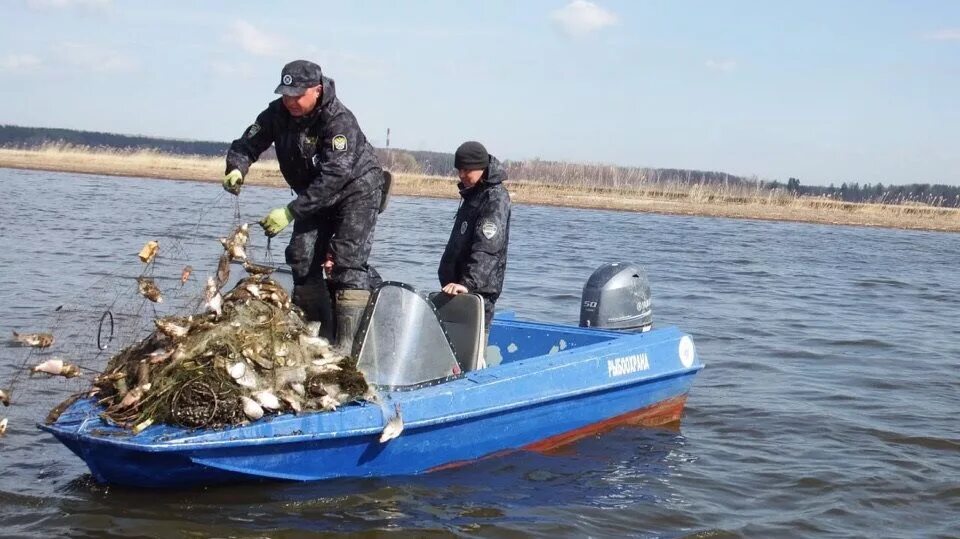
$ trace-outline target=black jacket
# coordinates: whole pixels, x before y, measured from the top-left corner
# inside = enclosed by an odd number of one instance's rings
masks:
[[[347,196],[357,193],[378,197],[382,182],[382,174],[367,174],[380,166],[372,147],[361,130],[353,113],[343,105],[337,97],[333,80],[323,76],[323,93],[317,108],[309,115],[299,118],[292,117],[279,99],[271,102],[239,139],[232,142],[226,158],[226,172],[237,168],[245,177],[249,168],[270,145],[274,143],[280,169],[286,181],[298,196],[288,206],[296,220],[311,216],[336,205]]]
[[[491,156],[490,163],[481,182],[470,189],[461,189],[462,202],[457,212],[454,226],[439,265],[438,274],[441,286],[453,282],[465,286],[469,291],[480,294],[484,299],[488,313],[492,313],[493,306],[501,293],[506,265],[511,207],[510,197],[502,183],[508,176],[497,159]]]

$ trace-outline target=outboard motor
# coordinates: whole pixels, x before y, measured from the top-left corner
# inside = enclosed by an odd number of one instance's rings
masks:
[[[596,327],[645,332],[652,328],[652,304],[650,286],[645,270],[640,265],[623,262],[603,264],[589,278],[583,288],[580,315],[580,327]]]

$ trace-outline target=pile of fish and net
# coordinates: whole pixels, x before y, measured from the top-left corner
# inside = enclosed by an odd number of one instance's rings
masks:
[[[242,224],[227,238],[220,239],[223,247],[215,275],[206,279],[200,294],[180,294],[181,310],[163,315],[155,311],[165,296],[158,281],[183,285],[192,277],[192,267],[183,265],[178,277],[157,275],[156,266],[159,242],[151,241],[138,253],[145,270],[135,278],[139,305],[127,299],[125,303],[114,300],[110,309],[80,311],[81,317],[90,319],[98,314],[95,359],[115,341],[115,326],[128,327],[126,334],[116,338],[128,341],[98,369],[54,355],[36,364],[55,343],[54,333],[14,334],[15,341],[31,350],[32,372],[67,378],[81,377],[89,372],[94,384],[76,393],[51,411],[46,421],[53,421],[78,398],[94,397],[105,410],[100,416],[112,423],[138,432],[155,423],[191,427],[217,427],[242,424],[268,414],[334,410],[339,406],[355,400],[375,400],[375,394],[356,367],[355,359],[337,353],[330,343],[318,336],[319,325],[305,322],[301,310],[292,304],[287,290],[271,276],[275,268],[254,263],[247,258],[248,225]],[[241,264],[246,273],[229,290],[225,290],[232,264]],[[0,402],[10,404],[10,391],[0,390]]]

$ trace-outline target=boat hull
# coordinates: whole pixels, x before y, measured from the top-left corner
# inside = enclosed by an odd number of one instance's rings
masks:
[[[644,357],[654,358],[649,365],[619,361],[623,358],[637,358],[637,343],[624,343],[554,355],[529,366],[520,361],[473,373],[459,380],[419,390],[387,394],[384,407],[370,404],[348,406],[331,413],[277,416],[242,427],[200,432],[161,426],[135,436],[103,423],[92,400],[76,402],[55,424],[44,427],[87,463],[97,482],[135,486],[179,487],[265,478],[304,481],[342,478],[417,474],[461,465],[516,450],[548,450],[621,424],[662,425],[678,421],[696,373],[703,367],[697,359],[689,366],[677,364],[677,344],[684,335],[675,332],[645,338]],[[402,409],[405,425],[401,436],[380,444],[380,432],[396,404]],[[648,368],[628,373],[630,365]]]

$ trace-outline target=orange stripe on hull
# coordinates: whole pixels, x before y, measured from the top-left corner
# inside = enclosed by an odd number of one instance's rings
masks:
[[[610,431],[617,427],[626,425],[646,427],[660,427],[672,424],[676,424],[680,421],[687,397],[683,395],[656,403],[656,404],[558,435],[524,446],[519,449],[538,452],[548,452],[586,437]],[[429,469],[428,472],[457,468],[480,460],[502,456],[517,450],[509,449],[490,454],[475,460],[451,462]]]
[[[629,425],[647,427],[661,426],[679,422],[686,400],[687,396],[683,395],[662,401],[653,405],[577,429],[524,446],[522,449],[540,452],[549,451],[561,446],[566,445],[586,437],[607,432],[619,426]]]

